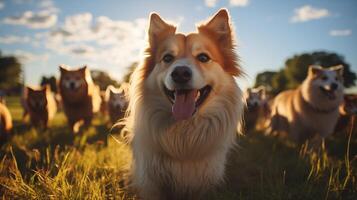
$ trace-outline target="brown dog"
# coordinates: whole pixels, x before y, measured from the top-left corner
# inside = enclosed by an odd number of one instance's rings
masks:
[[[123,83],[120,88],[115,88],[115,87],[111,85],[107,87],[105,97],[107,105],[107,110],[109,114],[112,124],[114,124],[124,117],[125,112],[127,108],[128,100],[127,102],[126,92],[127,84]]]
[[[130,97],[128,111],[129,116],[126,120],[126,127],[132,135],[133,163],[133,183],[143,199],[199,199],[201,194],[223,182],[228,152],[233,148],[236,141],[237,127],[243,113],[242,93],[233,77],[241,75],[241,71],[234,48],[234,35],[227,10],[222,9],[207,22],[199,26],[197,32],[188,34],[176,33],[176,28],[162,20],[157,14],[151,14],[148,33],[149,45],[146,51],[147,55],[141,65],[137,67],[132,76],[129,92]]]
[[[279,94],[274,100],[272,108],[271,123],[271,132],[287,132],[291,138],[300,143],[313,137],[316,142],[321,143],[322,139],[333,133],[339,114],[339,106],[342,102],[343,98],[343,80],[342,76],[343,72],[343,66],[339,65],[325,69],[319,66],[310,66],[307,77],[303,82],[300,87],[294,90],[285,91]]]
[[[12,118],[11,114],[8,109],[4,102],[2,101],[0,101],[0,143],[3,143],[8,137],[8,135],[11,131],[13,127]]]
[[[94,113],[97,113],[100,109],[101,100],[99,87],[93,83],[89,70],[86,66],[81,68],[72,70],[67,66],[61,64],[60,69],[60,79],[59,84],[60,94],[62,98],[63,108],[67,118],[70,127],[73,132],[78,133],[80,125],[84,123],[85,127],[86,126],[90,125]]]
[[[335,132],[340,132],[347,129],[349,124],[351,121],[352,117],[357,116],[357,95],[355,94],[346,94],[348,95],[344,95],[344,102],[340,105],[339,110],[340,115],[335,130]]]
[[[52,93],[48,85],[45,86],[40,88],[36,88],[27,86],[25,90],[25,93],[24,98],[25,104],[24,108],[29,115],[31,124],[35,127],[47,129],[49,121],[52,120],[57,110],[57,107],[56,102]]]
[[[244,124],[245,130],[248,134],[249,131],[256,130],[261,130],[264,126],[265,120],[268,118],[269,112],[268,100],[267,102],[265,87],[260,87],[256,88],[248,88],[244,96],[245,96],[246,106],[244,110],[244,118],[243,122]]]

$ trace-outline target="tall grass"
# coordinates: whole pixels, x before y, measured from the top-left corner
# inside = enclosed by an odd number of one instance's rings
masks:
[[[72,134],[66,125],[66,121],[62,112],[58,114],[47,131],[38,131],[23,124],[21,117],[21,109],[18,98],[9,98],[8,104],[14,117],[15,129],[12,138],[0,149],[0,193],[3,199],[135,199],[130,186],[129,170],[131,162],[131,154],[130,147],[116,139],[120,135],[113,133],[109,135],[110,129],[101,115],[93,121],[93,126],[78,135]],[[268,136],[258,133],[251,133],[238,139],[239,147],[230,154],[225,181],[215,190],[206,195],[205,199],[328,199],[357,199],[357,141],[356,130],[351,126],[348,131],[344,130],[326,139],[326,148],[319,152],[309,151],[306,145],[299,146],[286,140]]]

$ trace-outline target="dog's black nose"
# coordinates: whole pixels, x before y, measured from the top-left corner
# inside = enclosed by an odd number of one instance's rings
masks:
[[[179,66],[174,69],[174,70],[171,74],[171,76],[174,82],[177,83],[182,84],[186,83],[191,80],[192,76],[192,72],[190,68],[185,66]]]
[[[74,82],[70,82],[70,88],[73,89],[75,88],[75,83]]]
[[[339,87],[338,86],[336,83],[332,83],[331,85],[331,89],[334,90],[335,90]]]

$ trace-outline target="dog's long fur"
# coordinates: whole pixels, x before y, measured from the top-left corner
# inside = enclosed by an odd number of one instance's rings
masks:
[[[276,97],[273,102],[270,128],[272,132],[287,132],[291,137],[294,140],[301,143],[310,138],[316,138],[320,140],[332,133],[337,122],[339,114],[338,108],[343,98],[343,90],[342,77],[343,67],[341,66],[334,67],[327,69],[315,66],[310,66],[307,78],[305,79],[300,87],[296,89],[283,92]],[[330,99],[321,91],[325,87],[330,87],[334,82],[338,85],[335,91],[335,98]]]
[[[76,69],[69,69],[69,67],[61,64],[60,68],[60,72],[61,72],[59,84],[60,93],[62,98],[63,108],[67,118],[70,127],[75,133],[79,131],[79,127],[80,123],[84,122],[84,125],[87,126],[91,123],[94,113],[97,113],[100,109],[101,102],[100,91],[99,87],[93,83],[89,70],[86,66],[82,68]],[[77,85],[73,92],[67,85],[72,82],[74,82],[74,85]]]
[[[0,137],[0,143],[1,143],[6,139],[8,135],[6,134],[9,134],[13,127],[12,118],[11,114],[8,109],[6,105],[2,102],[0,101]]]
[[[133,184],[138,190],[141,197],[145,199],[185,199],[196,198],[200,194],[223,180],[227,153],[235,145],[237,123],[241,121],[243,105],[242,100],[242,94],[233,77],[240,75],[240,70],[234,50],[233,35],[227,10],[220,10],[210,21],[198,27],[198,33],[186,35],[180,34],[175,34],[175,27],[166,23],[156,14],[152,14],[150,18],[149,39],[149,47],[146,51],[147,56],[133,74],[129,91],[130,97],[126,127],[132,134],[133,164]],[[202,69],[202,73],[209,77],[210,83],[214,85],[210,96],[190,119],[175,122],[171,112],[171,103],[163,93],[162,88],[163,82],[162,77],[167,68],[160,66],[158,53],[165,43],[173,44],[169,42],[175,39],[180,41],[203,40],[208,43],[215,49],[210,49],[214,60],[209,69]],[[178,46],[181,50],[190,44],[178,43],[186,46]]]
[[[25,105],[24,109],[27,109],[27,113],[29,114],[31,123],[34,127],[43,128],[48,128],[48,124],[54,117],[57,111],[57,107],[56,102],[52,93],[48,85],[47,85],[40,88],[36,88],[27,86],[25,92]]]

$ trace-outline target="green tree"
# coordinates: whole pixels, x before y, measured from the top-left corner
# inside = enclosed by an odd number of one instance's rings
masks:
[[[21,77],[22,68],[21,64],[18,59],[14,56],[3,56],[0,51],[0,90],[4,90],[8,92],[14,92],[18,91],[22,84],[22,75]]]
[[[108,73],[100,70],[91,70],[91,75],[94,82],[99,86],[101,90],[105,90],[106,89],[108,85],[112,85],[118,88],[119,84],[117,81],[110,77]]]
[[[48,77],[44,76],[42,76],[41,80],[40,85],[43,86],[47,84],[50,85],[51,91],[55,93],[57,93],[57,81],[55,77],[53,76]]]
[[[267,90],[269,92],[273,90],[273,78],[275,77],[278,72],[270,71],[267,71],[257,74],[255,82],[255,86],[253,87],[264,86],[265,86]]]
[[[277,94],[285,90],[290,88],[286,87],[288,86],[289,80],[288,81],[287,77],[285,73],[285,70],[281,70],[273,77],[272,82],[272,89],[271,93],[273,94]]]

